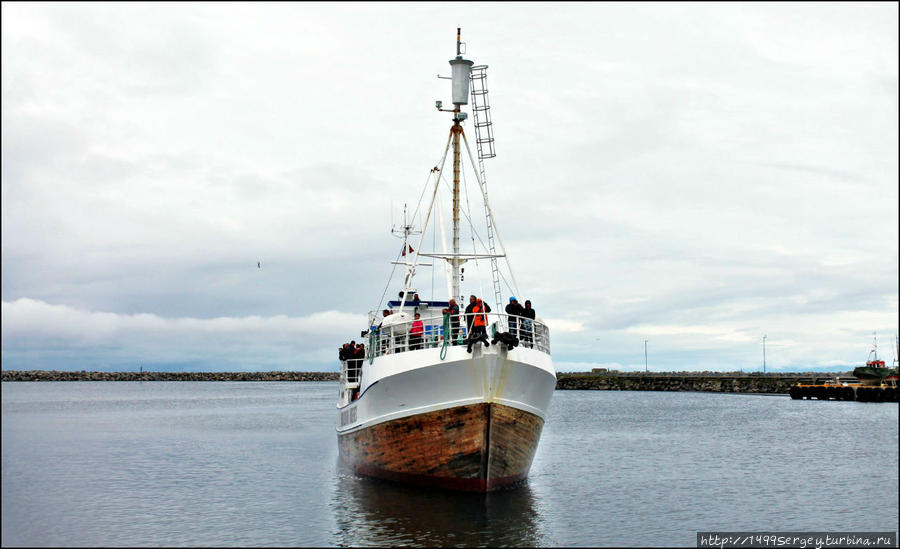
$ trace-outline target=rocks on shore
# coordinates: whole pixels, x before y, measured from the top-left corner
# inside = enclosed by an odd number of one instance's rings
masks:
[[[679,372],[681,373],[558,373],[556,390],[626,390],[649,391],[685,391],[751,393],[788,393],[791,386],[799,382],[813,383],[817,380],[833,379],[836,374],[818,373],[766,374],[768,375]],[[2,371],[2,382],[23,381],[264,381],[339,381],[339,372],[310,372],[288,371],[253,372],[119,372],[64,371],[31,370],[27,371]]]
[[[807,383],[815,379],[833,379],[836,374],[819,373],[754,375],[750,374],[743,375],[680,373],[627,374],[623,373],[615,374],[559,373],[556,389],[589,390],[680,391],[721,392],[744,393],[788,393],[791,386],[802,380]]]
[[[4,371],[2,373],[2,382],[13,381],[295,381],[339,381],[339,372],[316,372],[282,371],[260,372],[106,372],[41,370],[21,371]]]

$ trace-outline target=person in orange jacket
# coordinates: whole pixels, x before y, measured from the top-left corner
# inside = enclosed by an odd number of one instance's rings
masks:
[[[468,339],[467,352],[471,353],[472,345],[480,341],[486,346],[490,346],[486,331],[487,321],[486,313],[491,311],[490,306],[486,304],[480,299],[476,298],[475,302],[472,307],[472,324],[470,337]]]

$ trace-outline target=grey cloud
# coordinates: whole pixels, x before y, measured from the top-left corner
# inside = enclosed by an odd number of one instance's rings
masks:
[[[833,328],[847,323],[891,331],[885,317],[896,316],[897,274],[897,47],[896,6],[653,5],[581,4],[520,6],[460,5],[468,21],[462,32],[475,62],[487,63],[498,157],[486,163],[492,204],[522,290],[544,316],[585,330],[555,333],[555,360],[633,364],[628,352],[643,325],[663,333],[680,325],[700,331],[692,335],[655,337],[672,361],[698,366],[756,360],[755,329],[780,329],[784,364],[821,349],[822,361],[851,360],[857,334]],[[439,24],[438,8],[425,5],[332,6],[327,4],[109,5],[3,3],[3,302],[26,298],[76,310],[123,315],[153,314],[164,322],[182,318],[303,316],[326,310],[366,312],[383,293],[400,242],[389,234],[390,204],[415,206],[429,171],[442,154],[450,121],[434,112],[433,99],[447,100],[446,62],[452,54],[455,26]],[[124,360],[130,351],[108,341],[75,349],[48,339],[45,356],[53,360]],[[267,339],[251,360],[283,362],[292,353],[312,362],[334,358],[313,340],[294,343]],[[157,358],[172,368],[210,367],[200,337]],[[4,336],[3,355],[40,359],[41,345],[11,347]],[[586,352],[589,337],[602,337],[602,349]],[[419,287],[431,289],[431,273],[423,268]],[[464,291],[480,286],[468,271]],[[530,30],[537,19],[545,23],[539,36]],[[484,217],[472,195],[473,219]],[[475,192],[474,177],[467,171],[466,188]],[[375,15],[388,24],[372,27]]]
[[[856,174],[842,170],[832,169],[821,166],[813,166],[796,164],[780,163],[769,163],[763,162],[758,165],[785,170],[790,170],[820,175],[825,175],[832,178],[844,181],[859,181],[863,178]]]
[[[317,312],[303,317],[273,316],[220,317],[203,319],[193,318],[165,318],[150,314],[123,315],[78,309],[25,299],[3,303],[4,367],[24,369],[46,367],[42,362],[56,363],[51,352],[48,357],[31,353],[46,349],[60,351],[68,349],[73,356],[85,348],[87,357],[104,356],[116,365],[143,363],[148,365],[172,362],[200,362],[208,366],[245,364],[250,367],[278,364],[283,369],[330,369],[331,364],[325,364],[325,350],[332,348],[322,339],[339,330],[349,332],[364,321],[364,316],[327,311]],[[35,362],[30,365],[24,359],[30,355]],[[319,363],[310,358],[321,356]]]

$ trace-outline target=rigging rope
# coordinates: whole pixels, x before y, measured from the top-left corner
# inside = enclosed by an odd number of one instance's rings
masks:
[[[433,171],[429,170],[429,174],[426,178],[425,184],[423,185],[417,205],[415,210],[413,213],[413,221],[418,214],[424,195],[425,190],[427,190],[429,183],[430,178]],[[423,230],[425,229],[423,226]]]
[[[463,160],[464,159],[460,158],[461,172],[463,179],[466,196],[466,208],[467,210],[466,217],[469,223],[472,245],[472,251],[473,255],[478,253],[477,246],[475,242],[476,231],[471,216],[468,188],[467,180],[465,176],[465,172],[462,168]],[[475,267],[478,274],[479,295],[484,296],[483,284],[478,257],[473,258],[475,263]],[[478,239],[484,246],[484,244],[479,235]],[[490,252],[487,248],[485,251]]]
[[[382,292],[380,301],[378,299],[378,304],[373,310],[377,316],[382,303],[384,303],[384,298],[387,294],[387,290],[391,285],[391,281],[394,277],[394,274],[397,270],[397,262],[406,250],[406,246],[404,246],[395,260],[394,266],[391,270],[391,274],[388,278],[387,284],[384,285],[384,292]],[[431,171],[429,170],[428,175],[425,179],[425,185],[422,186],[422,191],[419,195],[419,201],[416,205],[416,209],[413,213],[413,219],[415,219],[419,212],[419,208],[422,204],[422,197],[425,196],[425,191],[428,187],[428,180],[431,179]],[[371,329],[371,325],[365,328]],[[391,210],[393,213],[393,208]]]
[[[382,295],[377,306],[373,311],[377,316],[378,309],[381,305],[385,297],[386,293],[391,281],[403,251],[405,251],[405,247],[398,255],[393,267]],[[371,329],[371,326],[367,326],[367,329]]]
[[[448,312],[443,315],[443,342],[442,347],[440,353],[440,358],[442,361],[445,359],[448,345],[449,345],[449,339],[452,335],[450,331],[449,324],[450,316]]]
[[[379,308],[381,307],[394,274],[397,266],[397,262],[403,254],[406,249],[404,245],[404,249],[398,254],[382,295],[377,306],[373,311],[377,314]],[[427,190],[433,171],[429,170],[429,173],[424,184],[415,210],[412,217],[414,219],[418,214],[424,195],[425,190]],[[425,229],[423,226],[423,232]]]
[[[432,266],[431,273],[431,291],[430,295],[433,300],[434,297],[434,275],[435,271],[434,266]],[[433,251],[436,247],[435,243],[436,239],[436,231],[434,227],[432,227],[432,237],[433,235],[432,244],[432,249]],[[423,230],[426,230],[428,228],[423,227]],[[438,204],[439,209],[441,204]],[[436,263],[434,260],[432,264]],[[440,197],[438,196],[436,200]]]
[[[467,212],[461,209],[461,212],[465,217],[468,222],[474,236],[477,237],[482,246],[485,246],[484,242],[478,233],[475,229],[473,224],[471,218]],[[452,190],[448,181],[442,176],[441,180],[444,184],[445,190],[452,194]],[[485,250],[487,250],[486,246]]]
[[[475,240],[476,238],[486,254],[491,252],[476,229],[470,214],[470,203],[468,197],[468,190],[467,181],[465,177],[465,172],[461,169],[460,171],[463,177],[463,190],[466,196],[466,209],[461,211],[469,225],[473,242],[473,253],[477,254],[478,250]],[[440,179],[446,191],[452,194],[451,184],[442,172]],[[498,273],[512,296],[516,293],[504,276],[501,268]],[[481,275],[477,258],[473,258],[476,268]],[[479,286],[483,294],[483,282],[479,276]]]

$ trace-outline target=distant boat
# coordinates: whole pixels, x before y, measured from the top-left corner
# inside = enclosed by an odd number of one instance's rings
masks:
[[[898,369],[886,367],[884,360],[879,359],[877,353],[877,336],[875,336],[873,347],[869,354],[865,366],[854,368],[853,374],[863,386],[896,385],[898,380]]]
[[[490,126],[486,117],[486,91],[476,79],[484,80],[484,69],[461,57],[458,31],[456,59],[451,60],[454,109],[442,109],[440,100],[435,104],[439,111],[453,113],[453,122],[441,166],[431,171],[435,181],[426,226],[439,191],[448,149],[452,143],[452,190],[453,252],[421,253],[425,228],[416,233],[404,218],[402,260],[394,263],[407,267],[406,279],[398,300],[390,302],[379,324],[374,310],[364,331],[365,359],[357,355],[342,361],[336,426],[340,459],[357,473],[395,481],[462,491],[487,492],[515,484],[527,478],[557,380],[550,353],[548,329],[538,316],[509,315],[483,307],[489,300],[483,295],[470,314],[448,310],[451,298],[464,308],[461,265],[469,261],[490,264],[495,277],[494,306],[500,310],[500,281],[497,277],[497,259],[507,257],[487,200],[483,171],[475,173],[486,208],[490,246],[486,253],[460,253],[460,144],[469,145],[461,123],[467,116],[459,107],[468,103],[470,80],[473,86],[474,127],[477,132]],[[444,261],[447,292],[420,300],[412,283],[420,255]],[[494,140],[483,133],[476,140],[480,159],[492,157],[481,149]],[[410,234],[422,234],[415,249],[407,241]],[[493,341],[470,342],[472,334],[482,334]],[[501,247],[494,251],[493,233]]]

